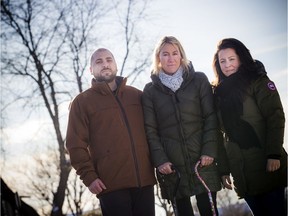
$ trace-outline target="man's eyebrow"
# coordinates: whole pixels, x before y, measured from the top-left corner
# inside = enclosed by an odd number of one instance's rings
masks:
[[[104,58],[100,57],[95,59],[95,63],[97,61],[103,61],[104,59],[108,60],[112,60],[114,58],[110,56],[109,56]]]

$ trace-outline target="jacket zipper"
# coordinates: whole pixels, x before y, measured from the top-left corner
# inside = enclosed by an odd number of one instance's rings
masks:
[[[179,108],[178,103],[179,102],[176,94],[174,93],[175,94],[171,94],[173,103],[174,105],[176,118],[178,122],[179,126],[178,127],[178,131],[181,139],[181,143],[180,143],[183,156],[184,156],[185,168],[188,175],[189,176],[191,175],[192,169],[190,168],[191,160],[190,156],[189,156],[186,144],[186,141],[183,129],[183,125],[182,122]],[[192,184],[189,184],[190,189],[192,192]]]
[[[130,143],[131,145],[133,158],[135,163],[133,164],[135,164],[135,168],[137,176],[137,179],[139,187],[141,187],[141,183],[140,179],[139,168],[138,162],[136,156],[136,152],[134,142],[134,140],[132,136],[130,126],[127,118],[126,113],[122,105],[122,104],[117,95],[115,95],[116,100],[119,105],[120,108],[122,113],[122,116],[124,120],[125,124],[127,127],[128,133],[131,141]]]

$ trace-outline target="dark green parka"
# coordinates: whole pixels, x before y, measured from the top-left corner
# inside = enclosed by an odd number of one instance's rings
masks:
[[[285,119],[283,109],[279,95],[274,83],[267,77],[265,69],[262,63],[257,61],[259,77],[248,86],[243,96],[242,111],[240,118],[242,122],[246,122],[246,126],[251,127],[250,131],[254,133],[248,134],[242,131],[241,126],[233,130],[233,134],[229,138],[229,133],[225,127],[225,121],[221,112],[225,115],[232,115],[237,111],[233,108],[223,111],[221,108],[225,103],[232,104],[236,94],[233,94],[233,87],[236,91],[240,88],[240,75],[234,83],[229,84],[229,90],[224,88],[221,95],[218,90],[221,84],[215,90],[215,96],[219,113],[220,122],[223,127],[223,131],[225,136],[225,146],[229,162],[230,169],[234,180],[235,190],[241,199],[247,195],[258,195],[272,190],[279,187],[283,187],[287,186],[287,154],[283,147],[283,143]],[[276,159],[280,159],[281,164],[280,169],[274,172],[266,172],[267,158]],[[232,117],[225,120],[233,123]],[[222,82],[230,82],[230,78]],[[255,139],[252,137],[255,133]],[[237,142],[234,138],[240,140]]]
[[[171,90],[162,84],[158,76],[154,74],[151,75],[152,82],[148,83],[144,89],[142,99],[145,121],[145,127],[153,163],[156,168],[166,162],[171,162],[181,174],[181,179],[177,194],[177,198],[187,197],[199,194],[207,191],[197,177],[194,171],[194,168],[201,155],[207,155],[216,159],[217,157],[217,117],[214,110],[212,88],[205,74],[201,72],[195,72],[191,63],[188,70],[183,73],[183,82],[181,86],[175,93]],[[199,173],[211,191],[217,191],[221,189],[220,177],[217,170],[216,161],[212,165],[205,167],[199,169]],[[158,179],[162,194],[162,198],[167,199],[172,199],[174,189],[177,178],[176,174],[165,175],[164,182],[162,177],[158,173]]]

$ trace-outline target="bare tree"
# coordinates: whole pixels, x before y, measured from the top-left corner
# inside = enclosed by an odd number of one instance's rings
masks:
[[[138,34],[141,23],[145,22],[149,22],[149,18],[146,12],[149,7],[149,1],[147,0],[140,1],[132,0],[128,0],[124,8],[117,8],[124,5],[115,5],[115,9],[117,14],[118,19],[121,24],[119,31],[124,33],[123,47],[125,48],[123,55],[123,62],[120,71],[120,76],[123,76],[125,68],[127,68],[128,60],[132,56],[134,60],[134,64],[128,65],[129,72],[126,77],[134,76],[132,83],[137,79],[137,76],[145,70],[147,70],[147,67],[150,63],[150,55],[153,49],[147,50],[143,50],[143,39],[139,33]]]
[[[156,190],[155,194],[156,200],[156,205],[162,208],[165,212],[166,216],[170,216],[174,215],[172,205],[172,203],[166,199],[162,199],[161,194],[160,188],[159,184],[156,184]]]
[[[5,99],[5,108],[16,104],[20,105],[32,115],[34,111],[46,112],[51,121],[54,133],[52,137],[57,142],[58,159],[55,165],[56,170],[59,169],[57,183],[46,188],[52,191],[49,195],[45,193],[41,195],[43,200],[51,204],[52,208],[51,215],[63,215],[62,209],[66,194],[67,184],[71,168],[65,148],[65,138],[61,118],[62,114],[60,108],[63,102],[68,101],[78,93],[83,91],[85,83],[84,71],[87,70],[88,56],[91,51],[91,47],[95,47],[104,33],[95,34],[96,29],[101,29],[102,22],[112,9],[118,11],[119,17],[118,21],[125,17],[125,22],[117,29],[121,32],[121,26],[124,27],[125,43],[125,53],[120,75],[123,75],[124,68],[128,68],[128,76],[135,74],[134,80],[148,66],[150,53],[145,50],[146,55],[140,55],[135,64],[128,64],[128,59],[135,57],[131,50],[135,50],[137,45],[137,52],[140,45],[136,29],[135,22],[144,19],[147,1],[128,1],[126,13],[119,12],[119,2],[115,2],[111,5],[104,1],[87,0],[82,2],[70,0],[59,1],[29,0],[12,1],[8,0],[1,0],[1,38],[2,42],[1,59],[1,75],[5,81],[1,87],[8,95]],[[42,177],[50,178],[48,170]],[[135,14],[136,9],[141,12]],[[35,187],[39,186],[35,180]],[[145,3],[139,6],[141,2]],[[82,193],[81,189],[77,191]]]
[[[31,198],[30,201],[36,203],[38,211],[43,215],[50,215],[50,208],[53,204],[54,196],[54,192],[58,185],[59,179],[60,169],[58,161],[59,156],[59,152],[55,151],[55,150],[48,147],[45,154],[37,154],[32,157],[32,161],[34,161],[30,163],[30,169],[28,170],[22,169],[25,173],[27,180],[26,187],[22,189],[25,195]],[[28,165],[22,165],[23,167]],[[21,174],[20,170],[18,174]]]
[[[10,170],[10,174],[6,172],[2,177],[6,179],[10,184],[11,189],[19,194],[21,199],[25,199],[25,201],[35,208],[40,215],[50,215],[51,207],[53,200],[53,190],[57,189],[57,184],[59,177],[59,168],[57,167],[58,163],[58,152],[55,151],[55,149],[47,149],[46,153],[41,153],[33,155],[32,157],[28,156],[19,160],[16,160],[15,163],[10,163],[4,168]],[[21,180],[21,187],[15,187],[16,180]],[[29,167],[26,165],[29,164]]]
[[[69,53],[69,42],[67,46],[71,29],[63,28],[64,19],[80,8],[74,8],[72,3],[68,2],[64,7],[58,8],[56,4],[51,1],[32,1],[28,0],[18,3],[7,1],[1,1],[1,20],[6,31],[1,36],[6,39],[6,42],[11,42],[12,47],[17,45],[20,48],[12,50],[5,46],[4,53],[1,57],[1,61],[4,65],[3,70],[4,75],[8,74],[27,79],[31,82],[32,91],[25,96],[19,97],[25,99],[36,93],[40,96],[52,121],[59,150],[59,158],[60,176],[57,190],[54,192],[53,201],[52,215],[62,215],[62,207],[64,200],[67,181],[71,168],[66,156],[65,151],[64,140],[60,125],[60,119],[59,106],[64,99],[60,99],[66,94],[61,83],[63,75],[59,66],[65,62],[67,53]],[[53,11],[56,16],[49,16]],[[82,49],[81,44],[78,44],[78,49]],[[81,35],[85,41],[86,34]],[[27,101],[33,103],[33,100]],[[49,13],[42,13],[46,11]]]
[[[74,170],[72,171],[70,176],[67,189],[66,198],[68,205],[67,210],[68,208],[68,212],[71,212],[71,214],[76,216],[84,214],[83,209],[91,209],[96,210],[96,209],[100,210],[99,203],[99,201],[97,200],[95,195],[90,192],[80,179],[79,177]]]

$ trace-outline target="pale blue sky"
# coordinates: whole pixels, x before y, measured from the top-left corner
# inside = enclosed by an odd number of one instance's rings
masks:
[[[175,36],[181,41],[188,56],[193,62],[196,70],[203,70],[212,80],[213,76],[211,66],[212,58],[215,51],[217,42],[221,39],[227,37],[234,37],[242,41],[250,50],[253,56],[262,61],[265,65],[269,74],[272,76],[276,73],[282,72],[282,76],[287,70],[287,0],[244,0],[240,1],[236,0],[205,0],[201,1],[195,0],[156,0],[152,7],[155,12],[157,18],[150,26],[150,31],[155,35],[159,35],[159,38],[156,37],[155,44],[160,37],[166,35],[171,35]]]

